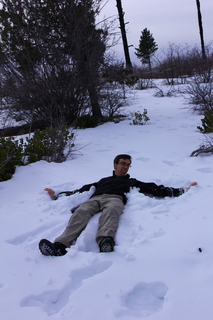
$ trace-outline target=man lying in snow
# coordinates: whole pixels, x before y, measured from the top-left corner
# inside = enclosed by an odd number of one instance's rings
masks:
[[[76,240],[83,230],[85,229],[90,218],[98,212],[102,211],[99,221],[98,230],[96,236],[96,240],[99,246],[100,252],[110,252],[114,250],[115,241],[114,240],[118,225],[120,216],[123,211],[126,200],[125,194],[129,192],[131,187],[136,187],[142,193],[146,195],[152,195],[156,197],[176,197],[182,194],[192,186],[197,185],[196,181],[192,183],[186,188],[177,188],[167,187],[153,183],[145,183],[131,177],[127,173],[131,163],[131,156],[126,154],[120,154],[114,158],[114,168],[113,175],[102,179],[99,181],[91,184],[85,185],[78,190],[61,192],[57,196],[52,189],[47,188],[45,189],[53,200],[56,200],[61,194],[70,195],[79,192],[89,191],[92,186],[95,186],[95,190],[90,199],[80,205],[71,216],[67,225],[63,233],[52,243],[46,239],[42,239],[39,243],[39,249],[43,255],[60,256],[67,254],[66,248],[70,247]]]

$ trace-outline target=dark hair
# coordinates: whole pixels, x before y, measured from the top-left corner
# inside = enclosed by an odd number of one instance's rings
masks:
[[[126,159],[130,160],[130,164],[132,162],[131,157],[130,155],[126,154],[121,154],[117,155],[114,159],[114,164],[118,164],[121,158],[122,159]]]

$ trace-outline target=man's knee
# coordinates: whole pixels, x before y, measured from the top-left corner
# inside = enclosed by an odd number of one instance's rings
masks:
[[[123,212],[124,208],[124,206],[123,202],[119,201],[115,201],[117,202],[113,202],[109,205],[108,210],[110,210],[110,211],[115,213],[119,215]]]

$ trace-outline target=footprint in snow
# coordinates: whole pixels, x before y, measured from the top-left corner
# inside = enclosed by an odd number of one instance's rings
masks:
[[[131,290],[125,293],[122,297],[122,304],[125,309],[120,312],[127,315],[132,315],[140,319],[151,315],[158,312],[163,308],[164,300],[166,294],[168,290],[167,286],[161,282],[156,282],[150,283],[140,282]]]
[[[175,163],[171,161],[165,160],[162,161],[162,162],[170,166],[175,166]]]
[[[63,224],[64,223],[59,224],[59,220],[55,222],[47,223],[33,230],[20,235],[10,239],[8,239],[5,241],[9,244],[16,245],[16,246],[21,245],[25,243],[29,244],[32,240],[33,244],[35,241],[37,244],[39,237],[39,235],[41,235],[40,238],[44,232],[44,231],[48,231],[50,230],[56,233],[55,229],[56,230],[61,229]]]
[[[97,275],[109,269],[112,264],[112,261],[105,261],[101,262],[81,268],[73,270],[70,275],[70,279],[61,289],[57,290],[47,290],[39,294],[33,294],[23,299],[20,303],[20,307],[39,307],[50,316],[59,312],[69,301],[70,295],[82,285],[82,281],[88,279]]]
[[[136,158],[136,160],[144,162],[150,162],[151,160],[151,158],[143,157],[138,157],[140,158]]]
[[[207,168],[198,168],[197,171],[199,171],[203,173],[212,173],[213,171],[213,169],[209,167],[205,167]]]

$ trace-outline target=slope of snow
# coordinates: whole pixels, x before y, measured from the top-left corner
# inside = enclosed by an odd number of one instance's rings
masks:
[[[19,167],[11,180],[0,183],[0,212],[1,226],[0,241],[1,253],[0,276],[0,315],[2,320],[71,320],[113,320],[118,319],[129,320],[146,318],[152,320],[211,320],[213,316],[212,306],[213,286],[213,217],[212,210],[213,176],[212,156],[208,155],[190,158],[190,153],[199,146],[202,136],[197,129],[201,116],[194,114],[188,109],[182,96],[159,98],[154,97],[154,89],[137,92],[132,104],[125,108],[128,112],[148,110],[149,122],[143,126],[130,125],[131,120],[127,119],[117,124],[107,123],[93,129],[77,130],[76,147],[79,151],[73,155],[73,159],[61,164],[49,163],[42,161],[23,167]],[[140,194],[134,188],[128,196],[128,202],[122,215],[116,237],[115,253],[99,253],[95,238],[99,214],[93,217],[76,242],[64,257],[46,257],[41,255],[38,249],[38,243],[42,237],[52,240],[62,232],[70,216],[70,208],[87,199],[92,191],[52,201],[43,190],[46,186],[57,191],[72,190],[111,174],[113,167],[113,158],[120,153],[127,153],[132,156],[133,162],[129,172],[131,176],[146,182],[152,181],[166,186],[181,187],[195,180],[199,184],[178,198],[155,199]]]

